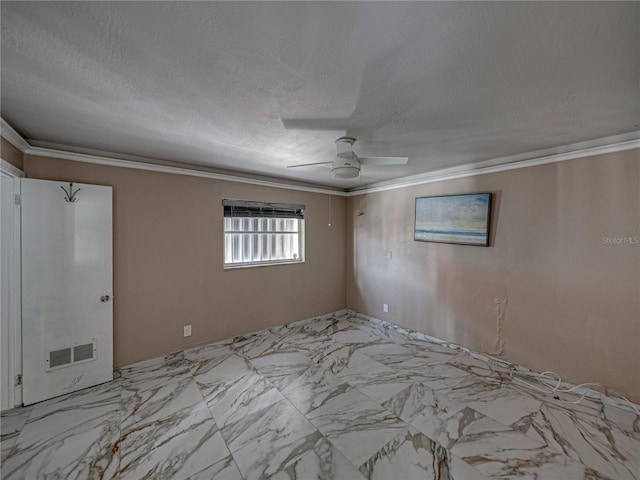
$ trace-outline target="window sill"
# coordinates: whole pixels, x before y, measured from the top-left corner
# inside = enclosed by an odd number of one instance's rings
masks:
[[[248,268],[263,267],[285,265],[290,265],[303,264],[306,262],[303,260],[290,260],[288,261],[275,261],[271,262],[249,263],[225,264],[223,266],[223,270],[231,270]]]

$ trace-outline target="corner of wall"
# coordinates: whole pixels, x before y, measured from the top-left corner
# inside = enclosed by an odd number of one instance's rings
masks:
[[[22,152],[3,137],[0,137],[0,155],[2,159],[6,161],[14,167],[24,172],[24,161]]]

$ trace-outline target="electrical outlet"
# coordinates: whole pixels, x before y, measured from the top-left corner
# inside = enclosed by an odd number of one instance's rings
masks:
[[[387,259],[390,260],[392,259],[392,250],[389,250],[387,253]]]
[[[191,336],[192,333],[191,328],[192,328],[191,325],[185,325],[183,328],[183,336],[186,337]]]
[[[389,305],[387,304],[383,304],[383,310],[386,314],[387,313],[389,312]]]

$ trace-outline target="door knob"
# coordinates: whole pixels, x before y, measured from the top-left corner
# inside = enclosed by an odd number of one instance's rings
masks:
[[[108,295],[104,295],[100,297],[100,301],[104,303],[108,302],[110,300],[110,296]]]

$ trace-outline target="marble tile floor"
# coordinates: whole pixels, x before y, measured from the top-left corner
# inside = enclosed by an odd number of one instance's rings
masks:
[[[441,480],[524,479],[597,479],[628,480],[640,478],[640,417],[630,409],[587,398],[575,405],[576,395],[562,394],[558,400],[514,380],[505,368],[485,362],[464,352],[418,338],[401,328],[343,313],[258,332],[121,368],[112,382],[3,414],[1,420],[1,479],[288,479],[433,479]]]

